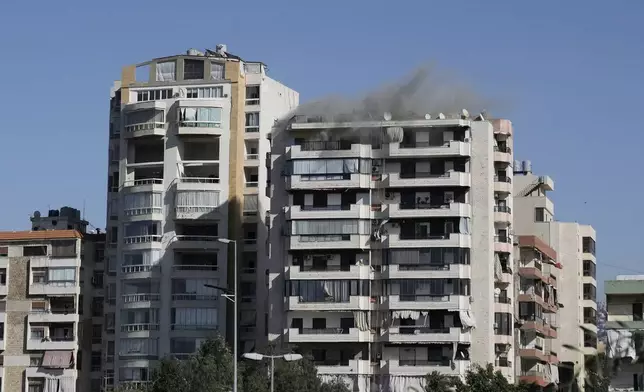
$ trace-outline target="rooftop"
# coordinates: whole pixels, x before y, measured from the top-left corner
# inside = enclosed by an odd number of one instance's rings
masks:
[[[643,276],[641,280],[628,279],[630,280],[608,280],[604,282],[604,290],[606,295],[629,295],[644,294],[644,278]]]
[[[46,240],[67,239],[82,238],[82,234],[75,230],[49,230],[45,231],[8,231],[0,232],[0,242],[36,241]]]

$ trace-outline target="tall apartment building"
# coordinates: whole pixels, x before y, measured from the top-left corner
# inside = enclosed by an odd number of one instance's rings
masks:
[[[247,62],[227,51],[225,45],[219,45],[215,51],[188,50],[186,54],[160,58],[123,68],[121,80],[114,84],[111,94],[108,211],[108,271],[106,285],[105,385],[146,382],[156,360],[168,355],[183,356],[194,353],[204,339],[215,331],[232,336],[232,308],[218,290],[204,285],[233,288],[234,245],[219,242],[218,237],[237,241],[240,278],[238,291],[241,353],[266,344],[268,231],[265,218],[269,206],[266,187],[270,180],[267,168],[271,129],[274,122],[298,105],[298,94],[266,75],[267,67],[261,62]]]
[[[606,303],[607,319],[605,325],[607,337],[606,342],[606,353],[609,360],[618,362],[617,371],[611,373],[610,387],[618,391],[644,391],[644,370],[637,358],[641,357],[642,347],[642,330],[644,330],[644,275],[618,275],[615,280],[604,281],[604,290],[606,297]]]
[[[512,187],[512,126],[508,120],[460,119],[408,119],[377,121],[334,122],[330,119],[295,116],[284,130],[273,133],[273,163],[271,211],[270,338],[311,353],[322,377],[342,376],[361,391],[367,391],[375,383],[397,392],[420,384],[425,375],[435,370],[450,376],[462,376],[471,363],[493,364],[513,381],[514,337],[512,299],[513,294],[511,225]]]
[[[570,383],[576,373],[578,385],[584,386],[586,358],[597,354],[596,289],[595,273],[596,269],[595,248],[596,233],[592,227],[574,222],[560,222],[555,220],[554,205],[547,193],[554,190],[554,182],[550,177],[533,175],[529,161],[514,163],[514,232],[520,252],[516,260],[519,282],[517,289],[519,294],[517,312],[520,323],[519,351],[517,369],[525,381],[535,381],[543,385],[553,382]]]
[[[62,391],[68,392],[100,390],[101,383],[100,362],[96,363],[92,356],[92,343],[97,341],[100,348],[100,339],[92,341],[92,316],[90,304],[85,298],[92,298],[94,290],[85,274],[92,275],[95,268],[100,268],[101,258],[100,249],[105,237],[99,234],[86,234],[80,231],[85,229],[87,223],[81,219],[79,211],[66,207],[60,210],[51,210],[46,218],[36,212],[32,218],[32,231],[0,232],[0,294],[4,299],[1,303],[0,347],[3,351],[2,359],[0,391],[33,392]],[[97,322],[99,331],[102,315]]]

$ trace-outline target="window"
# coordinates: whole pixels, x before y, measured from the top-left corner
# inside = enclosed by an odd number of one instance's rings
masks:
[[[7,273],[6,269],[4,268],[2,269],[0,269],[0,285],[6,285]]]
[[[259,132],[260,125],[259,120],[259,112],[251,112],[245,114],[245,132]]]
[[[259,105],[260,103],[260,88],[259,84],[254,86],[247,86],[246,89],[246,102],[245,100],[246,105]]]
[[[144,192],[138,192],[136,193],[126,194],[123,200],[123,211],[126,216],[133,216],[145,214],[149,214],[153,212],[160,212],[162,209],[162,193]]]
[[[217,309],[213,308],[172,308],[172,329],[192,329],[196,330],[203,329],[216,329],[218,324],[217,315]]]
[[[6,246],[2,247],[0,247],[0,257],[4,257],[8,256],[8,247]]]
[[[120,350],[119,355],[124,356],[158,356],[158,339],[140,338],[132,338],[128,339],[120,339]]]
[[[32,272],[32,284],[45,284],[47,280],[47,273],[46,269],[40,268],[42,269],[33,269]]]
[[[48,284],[61,284],[63,285],[67,283],[76,283],[76,268],[72,267],[73,268],[48,268]]]
[[[495,315],[494,329],[496,335],[504,335],[508,336],[512,335],[513,324],[512,321],[512,315],[508,313],[501,313],[497,312]]]
[[[176,61],[168,61],[166,62],[161,62],[156,64],[156,81],[172,81],[176,80]]]
[[[204,79],[204,60],[184,59],[184,80],[195,80]]]
[[[594,239],[590,237],[583,237],[582,242],[582,249],[584,253],[590,253],[594,255],[595,255],[596,249],[596,244]]]
[[[213,300],[218,298],[218,290],[207,286],[218,286],[218,281],[215,279],[172,279],[172,288],[173,300]]]
[[[110,227],[109,238],[110,243],[115,244],[118,242],[118,227],[116,226]]]
[[[44,378],[28,378],[28,392],[44,392],[45,381]]]
[[[45,327],[41,326],[31,326],[30,329],[30,339],[33,340],[43,340],[45,337]]]
[[[535,221],[538,222],[545,222],[545,208],[541,207],[537,207],[536,209],[535,207]]]
[[[213,62],[211,62],[211,79],[216,80],[223,80],[225,77],[225,67],[223,63]]]
[[[92,351],[91,356],[91,371],[100,371],[101,369],[101,360],[102,360],[100,351]]]
[[[158,109],[145,109],[129,112],[128,112],[125,118],[125,124],[124,129],[126,132],[130,132],[142,130],[150,130],[156,128],[163,128],[165,125],[165,114],[164,110]]]
[[[244,65],[244,69],[245,73],[250,74],[257,74],[261,73],[261,64],[259,63],[245,63]]]
[[[102,326],[99,324],[93,324],[92,327],[92,344],[100,344],[102,340],[101,341],[102,335]]]
[[[174,354],[190,354],[194,353],[198,351],[200,347],[206,340],[205,338],[172,338],[170,342],[171,344],[171,352]]]
[[[23,249],[23,256],[46,256],[47,254],[47,246],[45,245],[41,245],[37,246],[24,246]]]
[[[184,127],[204,127],[208,128],[221,126],[222,109],[217,107],[210,107],[208,108],[179,108],[179,126]]]
[[[593,284],[587,283],[586,282],[583,286],[583,299],[585,300],[589,300],[596,301],[596,288]]]
[[[644,319],[644,307],[642,303],[633,303],[632,306],[632,311],[633,321],[643,321]]]
[[[215,86],[213,87],[187,88],[186,94],[186,98],[219,98],[223,97],[223,86]]]
[[[158,100],[165,99],[171,99],[173,96],[173,89],[157,89],[155,90],[147,90],[137,91],[137,102],[141,102]]]
[[[584,260],[583,263],[583,276],[592,277],[592,278],[596,278],[596,267],[595,263],[591,260]]]

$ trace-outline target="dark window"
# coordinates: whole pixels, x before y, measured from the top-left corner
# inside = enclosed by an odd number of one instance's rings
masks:
[[[583,276],[589,277],[596,278],[596,267],[595,263],[591,260],[584,260],[583,263]]]
[[[191,80],[204,79],[204,60],[200,60],[184,59],[184,80]]]
[[[535,207],[535,221],[540,222],[544,222],[545,220],[545,208],[541,207],[537,207],[536,209]]]
[[[291,328],[296,329],[298,329],[301,333],[303,326],[303,319],[301,318],[293,318],[291,322]]]
[[[326,319],[324,318],[313,318],[312,323],[312,328],[315,329],[325,329],[326,327]]]
[[[586,282],[583,286],[583,299],[586,300],[591,300],[596,301],[596,288],[593,284],[587,283]]]
[[[52,257],[76,257],[76,240],[60,240],[58,241],[52,241]]]
[[[23,249],[23,256],[46,256],[47,254],[47,247],[43,245],[41,246],[24,246]]]
[[[512,335],[513,324],[512,321],[512,315],[508,313],[501,313],[497,312],[495,315],[495,323],[494,327],[496,335],[505,335],[509,336]]]
[[[118,241],[118,227],[111,227],[110,230],[110,243],[117,243]]]
[[[101,369],[101,352],[93,351],[92,350],[91,359],[91,371],[100,371]]]
[[[0,247],[0,256],[8,256],[8,247],[4,246],[6,247]]]
[[[636,321],[643,321],[644,317],[644,313],[643,304],[641,303],[633,303],[632,306],[632,310],[633,320]]]
[[[582,249],[584,253],[590,253],[594,255],[595,255],[596,249],[596,243],[594,239],[590,237],[583,237],[582,244]]]

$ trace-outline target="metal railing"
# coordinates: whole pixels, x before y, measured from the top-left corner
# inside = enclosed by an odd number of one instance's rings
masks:
[[[180,177],[176,180],[181,183],[193,183],[214,184],[218,184],[221,180],[217,177]]]
[[[433,366],[437,367],[442,366],[449,366],[452,360],[445,358],[442,359],[432,360],[406,359],[399,359],[399,366]]]
[[[399,301],[404,302],[416,301],[437,302],[447,302],[450,298],[450,294],[399,294]]]
[[[175,264],[172,268],[178,271],[215,271],[219,270],[217,265],[207,264]]]
[[[123,294],[122,297],[124,303],[144,302],[151,301],[158,301],[160,298],[160,294],[152,293],[139,293],[135,294]]]
[[[124,131],[127,132],[131,132],[149,130],[161,129],[165,129],[165,122],[145,122],[147,123],[142,123],[127,125],[124,126]]]
[[[400,203],[398,207],[402,210],[409,209],[443,209],[450,208],[450,203],[422,203],[413,202],[409,203]]]
[[[129,265],[127,266],[122,266],[121,269],[123,273],[127,274],[131,273],[150,272],[154,266],[150,265]]]
[[[339,328],[302,328],[299,330],[300,334],[320,335],[331,334],[347,334],[349,333],[349,329]]]
[[[328,151],[347,150],[351,150],[351,142],[347,141],[308,141],[301,144],[300,143],[301,151]]]
[[[146,179],[142,179],[128,180],[124,182],[124,187],[137,186],[146,185],[163,184],[163,179],[155,178],[144,178]]]
[[[494,209],[495,212],[511,213],[511,208],[508,206],[495,206]]]
[[[137,244],[144,243],[161,242],[162,236],[160,235],[142,235],[140,236],[132,236],[124,237],[124,244]]]
[[[159,328],[159,324],[155,323],[154,324],[150,323],[135,323],[133,324],[122,324],[121,327],[121,331],[124,332],[132,332],[147,331],[158,330]]]
[[[210,300],[215,300],[219,299],[219,295],[205,294],[184,293],[180,293],[178,294],[172,294],[172,300],[179,301],[189,301]]]
[[[494,151],[498,152],[507,153],[511,153],[511,148],[510,148],[506,146],[494,146]]]

